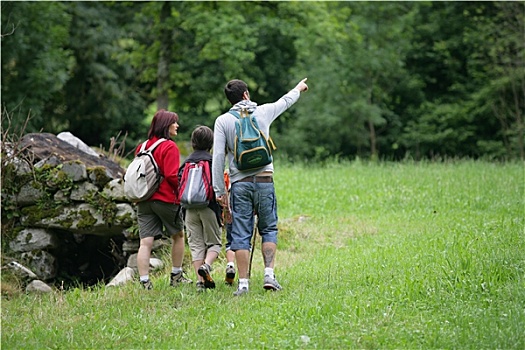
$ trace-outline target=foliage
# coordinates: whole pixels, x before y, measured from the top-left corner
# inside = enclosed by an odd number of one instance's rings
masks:
[[[120,28],[112,10],[106,3],[100,2],[89,3],[81,2],[70,2],[67,10],[72,19],[69,42],[70,49],[73,53],[76,62],[72,76],[68,81],[64,98],[68,101],[67,116],[67,124],[63,127],[68,130],[88,144],[95,145],[99,142],[109,140],[111,136],[121,131],[134,134],[136,125],[140,124],[146,105],[132,83],[135,78],[135,72],[129,67],[118,64],[115,59],[123,49],[118,42],[120,38],[125,37],[125,32]],[[118,125],[119,129],[112,128],[111,125]]]
[[[4,107],[2,110],[1,117],[3,127],[1,137],[0,168],[1,206],[2,204],[1,217],[2,251],[7,241],[13,237],[8,237],[9,233],[14,234],[14,227],[16,223],[16,219],[20,216],[20,212],[15,200],[15,196],[19,193],[22,185],[25,184],[24,177],[28,178],[36,175],[30,173],[30,165],[33,160],[31,156],[25,153],[25,148],[21,146],[21,141],[31,117],[27,117],[23,123],[19,124],[17,120],[13,118]],[[24,172],[24,168],[27,174],[21,176]],[[15,177],[20,181],[14,181]]]
[[[446,4],[437,2],[427,6],[420,7],[416,42],[409,56],[410,73],[418,75],[424,83],[423,88],[424,97],[417,111],[406,124],[402,142],[407,149],[411,149],[419,156],[447,155],[500,157],[505,153],[507,157],[516,158],[523,150],[523,122],[520,113],[524,108],[523,94],[525,86],[523,82],[524,66],[523,33],[525,29],[524,12],[525,3],[465,3],[459,2]],[[511,123],[516,135],[510,140],[507,127]],[[443,22],[438,18],[447,18]]]
[[[398,3],[384,3],[372,7],[364,3],[328,3],[321,12],[316,5],[306,22],[315,22],[318,27],[305,26],[297,42],[302,61],[299,69],[307,73],[313,84],[314,95],[305,97],[306,101],[297,105],[297,114],[301,117],[294,120],[294,128],[289,129],[290,134],[303,133],[298,138],[323,146],[323,152],[317,152],[314,147],[306,148],[304,144],[296,142],[297,134],[293,139],[291,147],[295,147],[291,153],[309,157],[314,156],[322,159],[328,155],[341,154],[347,156],[354,153],[378,156],[378,134],[389,124],[395,124],[398,117],[390,111],[391,96],[395,86],[405,73],[403,64],[409,41],[412,12],[412,6]],[[310,152],[301,154],[301,147]]]
[[[126,134],[126,148],[131,149],[144,138],[152,116],[158,107],[177,111],[181,120],[178,141],[186,141],[197,124],[213,126],[215,118],[229,108],[223,93],[225,82],[240,77],[249,84],[252,99],[260,104],[274,101],[306,76],[311,88],[297,104],[273,123],[272,133],[281,153],[291,159],[324,159],[328,157],[377,159],[430,158],[455,156],[494,159],[525,158],[524,43],[523,39],[525,2],[153,2],[26,2],[4,1],[2,5],[2,101],[5,108],[21,120],[30,113],[32,117],[28,131],[58,132],[68,130],[91,145],[106,147],[111,135]]]
[[[65,107],[61,102],[60,97],[63,92],[72,70],[72,53],[67,47],[71,20],[71,16],[66,12],[66,4],[59,2],[16,2],[6,1],[1,4],[1,26],[2,34],[1,45],[2,53],[1,57],[2,71],[1,78],[2,108],[12,115],[14,124],[22,124],[30,114],[29,131],[37,131],[45,125],[59,127],[64,122],[58,112]],[[7,127],[2,119],[2,128]]]

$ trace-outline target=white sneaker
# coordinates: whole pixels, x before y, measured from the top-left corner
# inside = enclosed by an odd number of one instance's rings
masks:
[[[282,288],[280,284],[278,283],[276,279],[271,277],[272,276],[265,275],[264,279],[264,283],[263,288],[267,290],[271,290],[275,291],[282,290]]]
[[[246,287],[242,287],[244,288],[238,288],[236,292],[233,293],[234,296],[240,296],[244,294],[247,294],[248,292],[248,288]]]

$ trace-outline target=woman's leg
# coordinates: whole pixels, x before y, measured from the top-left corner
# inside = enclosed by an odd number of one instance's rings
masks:
[[[149,274],[149,262],[151,254],[152,247],[154,239],[153,237],[147,237],[140,240],[140,245],[137,256],[137,265],[138,271],[140,276],[144,276]]]

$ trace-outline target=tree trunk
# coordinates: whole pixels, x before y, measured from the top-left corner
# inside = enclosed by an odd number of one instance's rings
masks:
[[[371,158],[374,159],[377,157],[377,149],[376,145],[377,141],[376,138],[376,134],[375,127],[371,119],[368,119],[369,130],[370,140],[370,146]]]
[[[521,86],[515,86],[519,84],[512,84],[512,88],[514,100],[515,119],[516,123],[517,133],[517,144],[521,160],[523,161],[525,158],[524,135],[524,124],[522,112],[523,108],[523,104],[519,101],[525,101],[520,98],[520,92],[521,96],[525,96],[525,85],[521,79]],[[521,87],[521,91],[518,90]]]
[[[160,42],[158,66],[157,77],[157,109],[168,109],[169,101],[168,89],[169,83],[169,64],[171,59],[172,33],[172,28],[166,23],[169,23],[168,19],[171,15],[171,3],[168,1],[164,2],[161,10],[159,27],[160,25]]]
[[[377,137],[375,127],[373,120],[369,117],[367,120],[369,129],[370,145],[371,159],[377,159]],[[368,100],[367,102],[370,107],[372,104],[372,97],[373,83],[370,83],[370,86],[368,94]]]

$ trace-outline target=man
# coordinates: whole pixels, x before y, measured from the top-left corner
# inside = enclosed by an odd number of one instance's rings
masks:
[[[277,239],[277,205],[273,180],[273,163],[254,170],[239,171],[235,164],[233,152],[234,148],[236,116],[228,112],[218,117],[215,122],[214,131],[213,162],[212,162],[213,184],[217,199],[225,208],[228,204],[228,196],[224,181],[225,158],[228,154],[231,186],[232,234],[231,250],[235,252],[235,259],[237,263],[239,282],[238,288],[234,295],[239,296],[248,292],[249,288],[248,272],[250,251],[251,247],[250,242],[252,236],[254,223],[254,216],[258,215],[258,229],[262,239],[262,252],[265,268],[264,289],[277,291],[283,289],[275,278],[274,267]],[[269,137],[269,129],[272,122],[299,99],[300,93],[308,89],[305,78],[296,85],[297,86],[275,102],[259,106],[251,100],[247,84],[241,80],[232,80],[228,82],[224,89],[226,97],[233,106],[231,110],[238,112],[244,108],[255,117],[262,132]]]

